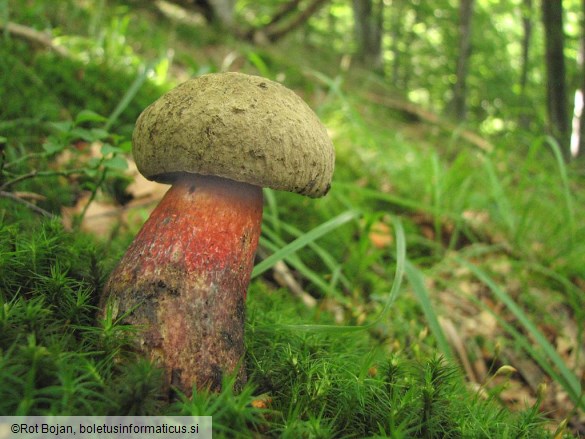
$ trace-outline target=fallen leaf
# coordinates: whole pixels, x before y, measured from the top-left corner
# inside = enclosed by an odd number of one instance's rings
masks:
[[[271,403],[272,403],[272,399],[270,396],[266,395],[260,395],[258,398],[254,399],[251,403],[252,407],[259,409],[268,409]]]
[[[375,222],[371,227],[368,236],[372,245],[377,249],[381,249],[389,247],[393,244],[394,239],[392,235],[390,227],[386,224],[382,222]]]

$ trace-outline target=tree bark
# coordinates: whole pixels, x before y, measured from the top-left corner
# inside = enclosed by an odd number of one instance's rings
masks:
[[[414,16],[412,22],[407,30],[403,46],[407,55],[410,47],[416,41],[417,35],[413,29],[421,18],[421,3],[417,4],[413,4]],[[412,64],[410,56],[404,56],[402,62],[402,90],[409,90],[409,83],[411,78]]]
[[[357,46],[357,59],[366,66],[370,67],[375,71],[381,72],[383,67],[382,48],[383,10],[384,5],[382,1],[377,3],[378,8],[375,8],[374,0],[353,0],[353,6],[355,25],[354,29]]]
[[[237,33],[237,29],[234,28],[235,24],[234,19],[234,10],[236,0],[168,0],[169,2],[177,5],[189,11],[194,11],[202,14],[207,22],[219,24],[223,28],[235,34]],[[153,4],[152,0],[150,2],[144,1],[138,2],[146,5]]]
[[[520,84],[521,94],[524,95],[526,90],[528,73],[529,57],[529,52],[532,34],[532,0],[523,0],[522,23],[523,30],[522,51],[522,63],[520,79]]]
[[[522,60],[519,86],[520,84],[520,100],[522,104],[522,107],[519,119],[519,124],[523,129],[528,129],[530,123],[529,116],[527,111],[526,92],[528,81],[529,59],[532,36],[532,15],[533,7],[532,0],[524,0],[522,7],[522,24],[523,28],[522,51]]]
[[[266,24],[266,28],[272,27],[289,15],[290,15],[299,7],[301,0],[292,0],[287,3],[283,4],[280,9],[276,12],[269,22]]]
[[[582,155],[585,150],[585,117],[584,104],[585,82],[585,0],[581,1],[581,27],[580,44],[578,57],[579,75],[579,87],[575,94],[572,129],[570,147],[571,157],[575,158]]]
[[[456,74],[456,81],[454,89],[453,108],[455,116],[458,121],[464,121],[466,117],[466,82],[470,57],[472,50],[471,44],[473,8],[474,0],[461,0],[460,4],[459,47],[459,56],[457,61]]]
[[[207,21],[211,22],[215,22],[235,36],[260,44],[265,43],[274,42],[282,38],[289,33],[306,23],[310,17],[320,9],[328,0],[312,0],[307,2],[308,4],[305,9],[301,10],[285,24],[281,24],[299,9],[302,0],[291,0],[283,5],[266,24],[258,28],[248,28],[242,29],[237,26],[234,19],[234,11],[236,0],[168,0],[171,2],[189,10],[194,10],[198,11],[204,15]]]
[[[547,78],[546,90],[549,131],[560,144],[564,152],[568,155],[567,141],[568,137],[568,111],[566,91],[566,76],[564,58],[564,39],[562,9],[562,0],[541,0],[543,22],[545,33],[545,59]]]
[[[404,13],[404,8],[405,4],[402,2],[398,2],[398,4],[393,6],[391,10],[391,45],[390,49],[393,58],[392,63],[392,83],[396,85],[399,83],[399,76],[402,57],[401,42],[403,27],[402,25]]]
[[[220,24],[224,28],[229,30],[233,30],[234,22],[234,11],[236,0],[208,0],[210,6],[213,12],[213,16]]]

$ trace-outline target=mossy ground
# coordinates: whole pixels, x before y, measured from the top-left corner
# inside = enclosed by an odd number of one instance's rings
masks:
[[[297,332],[282,326],[304,320],[332,323],[332,318],[327,313],[318,317],[294,300],[288,291],[268,288],[261,280],[253,285],[249,299],[247,338],[249,383],[242,393],[234,396],[228,378],[221,394],[196,393],[192,399],[184,398],[170,405],[165,404],[160,393],[160,374],[152,365],[136,357],[131,351],[132,329],[107,318],[96,320],[96,303],[112,260],[105,256],[103,247],[87,236],[65,232],[57,221],[45,221],[33,229],[5,225],[0,228],[0,248],[2,307],[0,326],[2,333],[0,378],[3,383],[0,392],[0,410],[1,414],[118,415],[148,415],[157,414],[212,415],[218,436],[254,437],[257,433],[271,437],[366,437],[390,435],[394,437],[500,437],[524,434],[528,437],[546,437],[542,416],[532,411],[514,415],[498,407],[492,397],[483,398],[467,390],[462,376],[454,366],[438,357],[421,355],[416,358],[403,352],[390,354],[387,345],[366,331],[350,335]]]

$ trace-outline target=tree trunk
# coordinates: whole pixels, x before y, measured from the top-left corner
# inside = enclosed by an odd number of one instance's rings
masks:
[[[528,83],[529,59],[529,54],[532,36],[532,23],[533,7],[532,0],[524,0],[522,7],[522,21],[523,29],[521,69],[520,78],[520,99],[522,107],[519,119],[519,125],[524,129],[528,129],[530,124],[529,115],[527,111],[527,106],[526,91]]]
[[[213,16],[220,24],[224,28],[231,31],[233,30],[234,22],[234,11],[236,0],[208,0],[210,6],[213,11]]]
[[[545,60],[547,76],[547,106],[549,129],[550,133],[556,138],[566,154],[569,148],[566,148],[568,135],[568,112],[566,90],[566,79],[564,57],[564,39],[562,9],[562,0],[541,0],[542,10],[542,16],[545,33]]]
[[[582,0],[580,45],[578,57],[579,73],[579,88],[576,90],[575,95],[570,151],[572,157],[582,156],[585,149],[585,114],[584,107],[585,79],[585,0]]]
[[[410,49],[411,45],[415,43],[417,36],[413,29],[421,18],[421,3],[417,4],[413,4],[414,16],[412,22],[408,26],[403,46],[407,55]],[[404,56],[402,60],[402,90],[409,90],[409,82],[411,78],[412,65],[410,56]]]
[[[453,105],[453,109],[455,116],[458,121],[464,121],[466,116],[466,81],[470,56],[472,51],[471,44],[472,27],[471,23],[473,12],[473,6],[474,0],[461,0],[460,4],[459,47],[459,56],[457,61],[456,74],[456,81],[454,89]]]
[[[354,28],[357,45],[357,59],[364,65],[375,71],[381,72],[383,67],[382,56],[382,39],[383,17],[383,2],[381,1],[375,4],[379,7],[375,9],[373,0],[353,0],[353,7],[355,24]]]
[[[403,28],[402,24],[404,15],[404,8],[405,4],[399,1],[397,5],[392,4],[391,13],[391,45],[390,50],[392,54],[392,83],[396,86],[399,82],[400,77],[399,77],[402,58],[401,41]]]

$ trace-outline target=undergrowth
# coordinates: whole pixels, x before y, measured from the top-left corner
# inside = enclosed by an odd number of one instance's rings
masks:
[[[307,310],[289,310],[294,305],[287,291],[267,292],[257,288],[252,293],[250,308],[250,324],[247,337],[252,381],[260,394],[270,395],[270,410],[263,416],[274,424],[272,431],[283,437],[503,437],[508,430],[513,436],[521,432],[531,437],[546,437],[541,428],[543,419],[538,414],[530,419],[531,428],[523,427],[519,417],[498,409],[491,399],[484,400],[468,391],[458,370],[438,356],[414,358],[405,351],[391,352],[391,341],[376,342],[367,330],[341,336],[337,333],[299,332],[283,330],[265,330],[272,323],[295,323],[306,318]],[[324,318],[320,323],[329,323],[330,319]]]
[[[337,334],[297,333],[270,324],[296,323],[305,319],[332,324],[332,318],[327,313],[316,319],[284,290],[273,291],[257,281],[250,292],[247,338],[249,383],[241,394],[234,395],[228,379],[219,395],[195,392],[194,398],[182,398],[165,408],[159,395],[160,375],[152,365],[135,357],[131,352],[132,330],[104,316],[96,317],[96,302],[105,278],[113,263],[95,241],[87,236],[65,232],[57,221],[45,221],[34,230],[5,225],[0,228],[0,330],[2,334],[0,341],[0,413],[7,415],[34,415],[47,414],[76,415],[99,414],[138,415],[162,413],[186,415],[212,415],[217,437],[253,437],[255,431],[269,437],[367,437],[381,435],[396,437],[502,437],[505,431],[516,437],[520,433],[530,437],[543,437],[543,418],[536,412],[528,419],[500,410],[490,398],[483,399],[467,390],[457,369],[438,357],[414,358],[404,353],[391,353],[385,343],[376,342],[367,330],[341,337]]]

